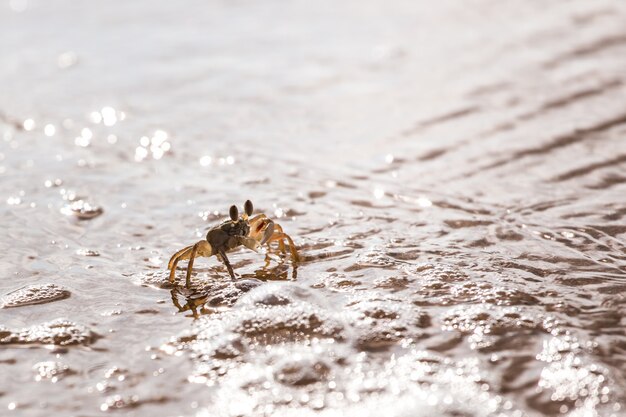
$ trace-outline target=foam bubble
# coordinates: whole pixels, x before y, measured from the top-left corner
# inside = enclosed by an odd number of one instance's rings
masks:
[[[83,326],[64,319],[57,319],[52,321],[21,329],[9,329],[0,325],[0,344],[50,344],[62,346],[75,345],[87,345],[93,342],[97,339],[97,335]]]
[[[0,307],[5,308],[21,307],[31,305],[47,303],[65,299],[71,296],[70,291],[57,285],[48,283],[49,284],[44,284],[30,285],[11,292],[6,294],[1,300]]]

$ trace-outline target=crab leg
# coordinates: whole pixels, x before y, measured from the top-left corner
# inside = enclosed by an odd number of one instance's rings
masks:
[[[213,255],[213,251],[209,243],[205,240],[201,240],[195,244],[185,247],[173,255],[168,264],[168,268],[170,269],[170,282],[175,282],[175,272],[178,262],[182,260],[190,259],[187,269],[187,285],[189,288],[190,272],[193,266],[193,262],[194,258],[200,256],[205,257],[209,257]]]
[[[169,281],[174,283],[176,266],[180,260],[188,259],[191,252],[193,246],[189,246],[180,250],[173,255],[169,261],[168,266],[170,270],[170,274]]]
[[[268,244],[273,241],[278,241],[281,248],[283,252],[285,252],[284,245],[285,238],[289,243],[289,247],[293,262],[299,262],[300,259],[298,254],[294,243],[290,236],[285,233],[278,232],[274,232],[272,236],[267,242]]]
[[[280,238],[276,238],[267,240],[278,240],[279,248],[280,251],[284,254],[286,253],[285,242],[284,244],[284,239]],[[282,228],[279,224],[276,224],[275,226],[277,234],[284,234],[284,232]]]
[[[170,259],[168,263],[168,269],[172,269],[176,264],[179,260],[186,259],[181,257],[185,255],[183,254],[188,251],[192,248],[193,245],[190,245],[176,252]]]
[[[189,257],[189,262],[187,267],[186,280],[186,287],[190,289],[191,281],[191,273],[193,268],[193,264],[195,259],[198,248],[198,247],[201,242],[197,242],[199,243],[194,244],[192,248],[191,253]]]
[[[226,266],[229,273],[232,279],[235,279],[235,276],[234,271],[227,257],[225,252],[222,250],[220,251],[219,252],[219,256],[220,255],[223,261]]]

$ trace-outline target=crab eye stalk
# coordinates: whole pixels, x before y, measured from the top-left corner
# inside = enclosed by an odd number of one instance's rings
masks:
[[[253,205],[251,201],[250,200],[246,200],[244,207],[245,213],[249,216],[251,216],[253,212]]]
[[[233,205],[230,207],[229,214],[232,221],[237,221],[238,219],[238,210],[236,206],[234,205]]]

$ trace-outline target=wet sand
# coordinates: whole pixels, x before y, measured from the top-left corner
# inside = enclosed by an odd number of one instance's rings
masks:
[[[251,416],[353,415],[428,416],[626,416],[626,303],[626,6],[616,1],[407,2],[153,2],[11,1],[0,4],[0,215],[3,233],[0,242],[0,415]],[[304,261],[296,265],[276,251],[260,255],[243,249],[229,256],[240,278],[233,282],[216,258],[196,260],[191,291],[184,288],[185,264],[181,263],[174,287],[168,283],[167,261],[175,251],[202,238],[210,227],[228,216],[228,206],[247,200],[281,224],[297,243]]]

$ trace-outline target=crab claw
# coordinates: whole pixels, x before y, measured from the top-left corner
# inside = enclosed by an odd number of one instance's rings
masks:
[[[250,237],[240,237],[239,240],[241,244],[250,249],[256,252],[258,252],[258,250],[261,245],[259,242],[254,239]]]
[[[274,222],[270,220],[267,225],[264,232],[263,237],[260,243],[260,245],[262,245],[266,243],[272,236],[274,232]]]

